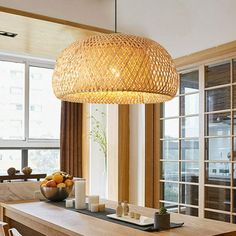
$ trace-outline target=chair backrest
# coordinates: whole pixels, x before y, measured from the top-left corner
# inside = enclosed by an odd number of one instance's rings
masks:
[[[9,236],[23,236],[14,228],[10,229],[9,230]]]
[[[8,224],[1,221],[0,222],[0,236],[22,236],[15,228],[9,229],[9,225]]]
[[[0,221],[0,236],[10,236],[9,233],[9,225],[6,223]]]

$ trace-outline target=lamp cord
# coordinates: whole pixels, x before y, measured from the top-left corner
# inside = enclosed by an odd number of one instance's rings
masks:
[[[117,0],[115,0],[115,33],[117,33]]]

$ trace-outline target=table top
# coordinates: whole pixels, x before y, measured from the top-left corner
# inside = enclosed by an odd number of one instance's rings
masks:
[[[111,235],[117,236],[119,235],[140,236],[151,235],[151,234],[163,236],[164,235],[169,236],[202,235],[206,236],[211,235],[218,235],[229,232],[235,232],[236,236],[236,225],[228,223],[207,219],[203,219],[196,217],[173,213],[171,213],[171,221],[177,223],[184,222],[184,227],[164,231],[151,233],[142,231],[128,227],[119,224],[113,223],[82,214],[49,204],[45,202],[34,201],[28,202],[1,203],[1,206],[4,210],[3,211],[6,216],[23,224],[27,225],[38,225],[39,229],[34,230],[40,230],[40,225],[46,226],[61,233],[61,235],[68,235],[72,236],[85,235],[94,235],[98,236]],[[130,205],[130,210],[139,212],[144,215],[152,218],[156,210],[151,208],[147,208]],[[116,203],[112,201],[105,201],[107,207],[115,209]]]

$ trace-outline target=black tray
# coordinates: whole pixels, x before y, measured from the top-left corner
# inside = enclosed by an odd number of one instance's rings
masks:
[[[65,207],[65,201],[57,202],[46,201],[47,203],[69,210],[87,215],[100,219],[108,221],[114,223],[129,227],[140,230],[145,231],[152,232],[161,231],[163,230],[158,229],[154,229],[154,227],[153,225],[149,226],[141,226],[126,222],[120,221],[107,217],[107,215],[116,213],[114,209],[106,208],[104,212],[92,212],[86,209],[82,209],[68,208]],[[183,223],[175,223],[171,222],[170,224],[170,228],[166,230],[181,227],[185,224]]]

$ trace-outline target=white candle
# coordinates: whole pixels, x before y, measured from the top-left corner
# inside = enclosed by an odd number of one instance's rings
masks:
[[[86,207],[86,188],[85,190],[86,183],[85,179],[80,179],[75,181],[75,209],[85,209]]]
[[[88,196],[88,209],[91,210],[91,204],[99,204],[99,196],[97,195],[92,195]]]
[[[75,200],[71,199],[66,199],[66,208],[72,208],[73,206],[73,201]]]
[[[91,212],[98,212],[99,210],[99,204],[91,204],[90,206]]]

